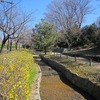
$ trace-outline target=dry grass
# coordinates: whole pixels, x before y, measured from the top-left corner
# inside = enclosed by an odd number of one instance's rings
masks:
[[[82,77],[88,78],[92,81],[98,84],[100,84],[100,66],[99,65],[97,66],[93,66],[95,65],[89,66],[87,65],[77,61],[78,62],[73,61],[70,59],[65,59],[63,56],[62,58],[58,56],[50,55],[52,56],[46,56],[52,59],[57,61],[58,62],[62,64],[67,68],[72,71],[72,72],[77,74]]]

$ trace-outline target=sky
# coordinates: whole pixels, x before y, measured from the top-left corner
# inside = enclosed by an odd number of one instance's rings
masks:
[[[85,17],[85,22],[84,20],[83,27],[85,25],[89,25],[95,22],[96,22],[97,18],[100,17],[100,0],[91,0],[91,2],[90,6],[91,6],[93,10],[91,14],[90,14]]]
[[[36,23],[37,25],[43,17],[44,19],[44,14],[46,11],[47,7],[51,2],[53,0],[12,0],[15,2],[13,3],[20,1],[21,1],[18,5],[18,7],[27,12],[33,11],[31,12],[33,12],[33,17],[34,21],[31,23],[31,27],[34,27]],[[96,20],[100,15],[100,0],[90,0],[91,2],[90,6],[95,10],[92,12],[93,13],[86,16],[82,26],[89,25],[96,21]],[[4,0],[7,1],[12,1],[10,0]]]
[[[43,18],[44,18],[44,14],[46,11],[48,3],[49,5],[52,0],[21,0],[21,3],[19,5],[22,9],[28,12],[29,11],[33,11],[34,12],[33,16],[34,20],[34,22],[32,22],[32,24],[33,26],[41,21],[39,20]],[[90,4],[94,10],[95,11],[91,12],[93,13],[86,16],[84,22],[83,21],[83,26],[92,24],[92,23],[96,21],[96,20],[100,15],[100,7],[99,3],[100,5],[100,1],[96,0],[91,0],[91,4]],[[16,1],[18,0],[14,0]]]
[[[53,0],[19,0],[21,1],[18,5],[18,7],[27,12],[33,11],[34,13],[33,12],[33,17],[34,21],[32,23],[31,21],[30,27],[31,29],[34,28],[35,24],[38,24],[43,17],[44,19],[44,13],[46,12],[47,8],[47,7],[51,2]],[[91,1],[91,5],[90,6],[95,10],[92,12],[93,13],[86,16],[84,21],[82,25],[82,27],[86,25],[89,25],[95,22],[96,22],[97,18],[100,17],[100,0],[89,0]],[[12,0],[15,2],[13,3],[20,1],[18,0]],[[12,1],[10,0],[4,0],[7,1]]]
[[[33,25],[34,27],[36,23],[37,25],[43,17],[44,19],[44,14],[47,8],[47,5],[52,1],[50,0],[21,0],[21,3],[19,5],[22,9],[26,11],[26,12],[31,11],[33,12],[33,18],[34,20]],[[15,0],[15,1],[16,1],[17,0]]]

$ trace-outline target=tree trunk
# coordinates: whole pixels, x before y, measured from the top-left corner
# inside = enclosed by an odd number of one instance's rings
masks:
[[[0,51],[1,54],[2,52],[2,51],[7,40],[8,39],[3,39]]]
[[[46,47],[44,47],[44,52],[46,56],[46,51],[47,53],[46,48]]]
[[[19,45],[19,50],[20,48],[20,43]]]
[[[71,51],[71,45],[69,43],[68,48],[68,50]]]
[[[9,50],[9,40],[8,38],[7,50]]]
[[[12,51],[12,39],[10,42],[10,51]]]
[[[17,45],[18,47],[18,42],[16,42],[15,45],[16,51],[18,48]]]

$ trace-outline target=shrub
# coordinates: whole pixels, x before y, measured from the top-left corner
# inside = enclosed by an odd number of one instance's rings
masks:
[[[34,67],[32,54],[27,50],[20,50],[18,51],[13,51],[7,54],[1,54],[0,57],[0,93],[4,98],[5,96],[6,100],[28,100],[30,92],[30,88],[32,83],[33,78],[35,74],[35,67]]]

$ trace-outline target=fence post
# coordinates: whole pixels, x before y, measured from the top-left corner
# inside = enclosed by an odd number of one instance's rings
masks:
[[[54,52],[54,57],[55,55],[55,50]]]
[[[66,55],[67,60],[68,59],[68,55]]]
[[[60,59],[61,57],[61,52],[60,54]]]
[[[93,65],[92,64],[92,59],[90,57],[89,62],[89,66]]]
[[[75,63],[76,61],[76,55],[74,56],[75,58]]]

